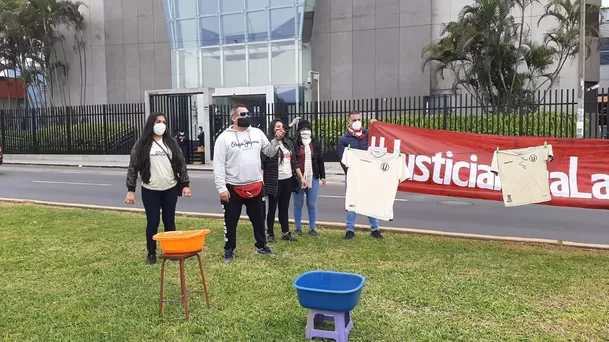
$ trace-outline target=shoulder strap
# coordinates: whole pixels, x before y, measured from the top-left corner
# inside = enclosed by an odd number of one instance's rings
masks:
[[[158,142],[159,141],[153,140],[155,144],[156,143],[159,147],[159,149],[160,147],[162,151],[163,149],[163,153],[164,151],[166,155],[170,162],[172,162],[172,157],[170,157],[168,151],[163,148]]]

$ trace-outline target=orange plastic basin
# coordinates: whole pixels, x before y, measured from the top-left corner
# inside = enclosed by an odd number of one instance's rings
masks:
[[[164,253],[171,254],[186,253],[195,252],[203,249],[205,242],[205,237],[210,231],[208,228],[203,230],[173,231],[159,233],[153,236],[153,240],[159,241],[161,247]]]

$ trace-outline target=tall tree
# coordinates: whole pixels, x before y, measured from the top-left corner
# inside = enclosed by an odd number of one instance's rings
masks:
[[[431,44],[423,49],[424,67],[432,64],[443,79],[448,72],[454,78],[453,89],[463,88],[480,103],[492,107],[523,106],[517,99],[524,101],[541,89],[549,89],[557,79],[567,60],[578,55],[580,0],[552,0],[544,6],[545,14],[539,18],[538,26],[543,19],[553,18],[557,24],[545,34],[543,42],[533,42],[530,29],[525,22],[526,13],[530,6],[540,4],[540,0],[475,0],[474,5],[463,7],[456,21],[447,23],[443,29],[441,39],[436,43]],[[592,33],[595,29],[590,24],[586,30]],[[518,13],[519,20],[515,18],[513,13]]]
[[[4,69],[9,68],[15,71],[23,81],[28,98],[26,102],[28,106],[33,104],[44,106],[53,105],[52,100],[47,93],[53,82],[58,82],[58,69],[67,73],[67,66],[57,56],[56,50],[65,40],[64,32],[74,32],[77,44],[76,48],[80,49],[82,45],[82,32],[85,20],[79,10],[83,3],[64,0],[0,0],[0,33],[2,37],[0,41],[0,59]]]

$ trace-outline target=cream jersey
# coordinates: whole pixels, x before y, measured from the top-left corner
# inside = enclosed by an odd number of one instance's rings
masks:
[[[547,162],[553,160],[553,152],[551,144],[546,146],[533,147],[511,150],[501,150],[494,153],[491,168],[491,172],[498,174],[501,184],[504,203],[506,207],[511,207],[537,203],[546,202],[551,200]]]
[[[177,184],[170,160],[172,156],[171,150],[166,145],[162,139],[157,143],[153,142],[150,151],[150,181],[148,184],[142,183],[142,187],[152,190],[163,191],[173,188]]]
[[[345,205],[345,210],[387,221],[391,221],[393,217],[393,207],[399,183],[409,179],[410,175],[406,165],[405,155],[353,149],[345,149],[341,162],[347,167],[347,185]]]

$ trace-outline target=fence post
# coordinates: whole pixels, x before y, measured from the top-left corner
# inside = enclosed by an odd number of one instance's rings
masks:
[[[36,129],[36,109],[31,108],[27,109],[31,111],[32,126],[31,124],[32,133],[33,149],[34,154],[37,154],[38,150],[38,145]]]
[[[103,124],[104,144],[104,154],[108,154],[108,149],[109,141],[108,132],[107,113],[107,104],[103,105],[102,106],[103,110],[102,115]]]
[[[71,129],[71,107],[67,107],[65,108],[66,112],[66,133],[68,152],[70,154],[72,154],[73,146],[72,142]]]
[[[528,99],[526,95],[520,95],[521,99],[518,101],[519,107],[518,105],[519,111],[519,125],[518,123],[519,134],[517,135],[522,136],[526,134],[523,134],[523,128],[524,130],[523,122],[525,118],[524,112],[525,108],[524,105],[524,101],[528,101]]]
[[[6,150],[6,138],[5,119],[5,114],[4,110],[0,110],[0,132],[1,136],[0,147],[2,147],[2,149]]]
[[[447,117],[449,114],[448,106],[447,99],[448,101],[448,97],[445,93],[443,96],[443,130],[446,130],[447,128]]]
[[[374,118],[378,120],[379,106],[379,99],[377,98],[375,98],[375,111]]]

